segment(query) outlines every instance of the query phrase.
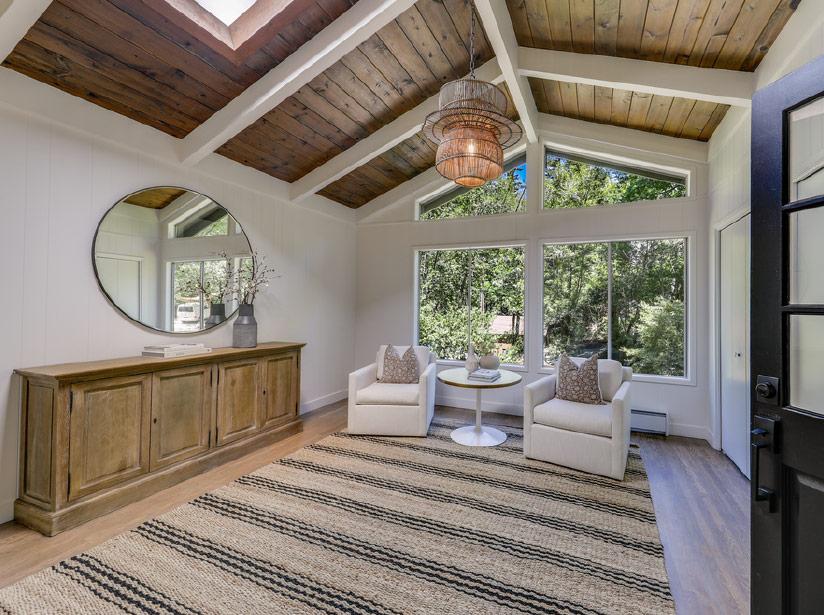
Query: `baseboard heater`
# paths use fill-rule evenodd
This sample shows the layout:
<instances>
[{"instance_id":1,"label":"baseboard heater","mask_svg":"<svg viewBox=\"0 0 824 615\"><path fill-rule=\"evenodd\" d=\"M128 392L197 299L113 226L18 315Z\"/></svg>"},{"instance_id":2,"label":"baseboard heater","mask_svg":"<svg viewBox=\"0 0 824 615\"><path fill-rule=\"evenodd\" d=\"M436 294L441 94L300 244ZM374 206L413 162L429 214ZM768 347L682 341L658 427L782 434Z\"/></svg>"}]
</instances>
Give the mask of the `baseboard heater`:
<instances>
[{"instance_id":1,"label":"baseboard heater","mask_svg":"<svg viewBox=\"0 0 824 615\"><path fill-rule=\"evenodd\" d=\"M631 409L631 430L637 432L665 435L668 435L668 416L666 411L653 411L647 410Z\"/></svg>"}]
</instances>

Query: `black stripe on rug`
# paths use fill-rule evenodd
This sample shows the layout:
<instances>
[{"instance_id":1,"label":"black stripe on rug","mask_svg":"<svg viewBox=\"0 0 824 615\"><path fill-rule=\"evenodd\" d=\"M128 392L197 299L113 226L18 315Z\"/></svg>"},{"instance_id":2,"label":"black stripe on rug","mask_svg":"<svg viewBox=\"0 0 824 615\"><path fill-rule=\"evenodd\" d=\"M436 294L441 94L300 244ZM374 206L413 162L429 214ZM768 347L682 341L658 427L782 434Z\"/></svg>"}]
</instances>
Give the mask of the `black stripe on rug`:
<instances>
[{"instance_id":1,"label":"black stripe on rug","mask_svg":"<svg viewBox=\"0 0 824 615\"><path fill-rule=\"evenodd\" d=\"M435 502L451 504L499 516L517 519L554 530L563 531L583 536L651 555L663 556L663 549L660 543L645 541L613 531L565 519L521 510L513 507L493 504L487 501L429 488L420 487L396 481L339 469L314 462L285 458L273 463L308 472L411 496Z\"/></svg>"},{"instance_id":2,"label":"black stripe on rug","mask_svg":"<svg viewBox=\"0 0 824 615\"><path fill-rule=\"evenodd\" d=\"M386 523L440 537L445 537L480 546L521 559L543 562L574 572L599 578L629 588L665 598L671 598L668 584L645 576L603 565L588 559L495 534L413 515L314 489L308 489L255 475L240 477L235 483L328 506L348 513L379 520Z\"/></svg>"},{"instance_id":3,"label":"black stripe on rug","mask_svg":"<svg viewBox=\"0 0 824 615\"><path fill-rule=\"evenodd\" d=\"M657 523L653 512L577 495L573 495L555 490L525 485L484 476L480 476L416 462L402 460L341 448L318 444L305 446L307 450L318 451L333 455L357 459L375 464L395 466L418 473L501 489L543 498L639 521L652 524Z\"/></svg>"},{"instance_id":4,"label":"black stripe on rug","mask_svg":"<svg viewBox=\"0 0 824 615\"><path fill-rule=\"evenodd\" d=\"M61 567L65 570L71 570L103 589L145 612L156 613L168 613L174 615L196 615L200 612L188 607L133 576L116 569L89 554L80 554L60 563L53 568Z\"/></svg>"},{"instance_id":5,"label":"black stripe on rug","mask_svg":"<svg viewBox=\"0 0 824 615\"><path fill-rule=\"evenodd\" d=\"M574 482L596 486L649 498L650 490L632 486L613 479L606 478L591 474L579 474L572 471L555 470L550 464L544 464L540 467L530 466L523 464L489 457L459 450L438 448L402 441L374 436L351 434L342 432L334 434L335 437L367 441L382 446L400 448L446 458L457 459L510 469L519 472L541 475L548 475Z\"/></svg>"},{"instance_id":6,"label":"black stripe on rug","mask_svg":"<svg viewBox=\"0 0 824 615\"><path fill-rule=\"evenodd\" d=\"M399 612L348 591L342 590L289 571L273 563L258 559L159 520L152 520L133 530L150 541L167 546L184 555L207 563L219 569L283 596L329 614L400 615Z\"/></svg>"},{"instance_id":7,"label":"black stripe on rug","mask_svg":"<svg viewBox=\"0 0 824 615\"><path fill-rule=\"evenodd\" d=\"M480 573L465 571L455 566L419 557L394 549L365 541L281 515L275 515L261 508L210 494L206 494L194 500L191 504L224 516L275 532L375 565L379 565L404 574L506 607L537 615L549 613L576 615L595 615L600 612L572 602L506 583Z\"/></svg>"}]
</instances>

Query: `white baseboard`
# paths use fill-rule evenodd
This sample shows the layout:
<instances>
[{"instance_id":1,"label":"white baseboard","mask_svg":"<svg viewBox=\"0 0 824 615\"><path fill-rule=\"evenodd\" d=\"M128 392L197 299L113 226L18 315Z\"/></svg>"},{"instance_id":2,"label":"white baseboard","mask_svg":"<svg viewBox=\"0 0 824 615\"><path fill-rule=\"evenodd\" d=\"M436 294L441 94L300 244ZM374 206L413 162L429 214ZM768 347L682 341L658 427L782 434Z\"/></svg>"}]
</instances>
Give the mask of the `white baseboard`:
<instances>
[{"instance_id":1,"label":"white baseboard","mask_svg":"<svg viewBox=\"0 0 824 615\"><path fill-rule=\"evenodd\" d=\"M14 516L14 499L10 499L1 503L0 504L0 523L4 523L13 520Z\"/></svg>"},{"instance_id":2,"label":"white baseboard","mask_svg":"<svg viewBox=\"0 0 824 615\"><path fill-rule=\"evenodd\" d=\"M523 416L523 408L514 404L502 402L483 400L483 410L488 411L517 416ZM436 395L436 405L447 406L475 410L476 404L475 399L470 399L445 395Z\"/></svg>"},{"instance_id":3,"label":"white baseboard","mask_svg":"<svg viewBox=\"0 0 824 615\"><path fill-rule=\"evenodd\" d=\"M669 435L679 436L706 440L711 446L712 442L712 435L710 431L707 427L703 426L694 425L674 422L670 422L669 427Z\"/></svg>"},{"instance_id":4,"label":"white baseboard","mask_svg":"<svg viewBox=\"0 0 824 615\"><path fill-rule=\"evenodd\" d=\"M348 390L344 389L300 404L300 416L323 407L327 405L335 403L347 398Z\"/></svg>"}]
</instances>

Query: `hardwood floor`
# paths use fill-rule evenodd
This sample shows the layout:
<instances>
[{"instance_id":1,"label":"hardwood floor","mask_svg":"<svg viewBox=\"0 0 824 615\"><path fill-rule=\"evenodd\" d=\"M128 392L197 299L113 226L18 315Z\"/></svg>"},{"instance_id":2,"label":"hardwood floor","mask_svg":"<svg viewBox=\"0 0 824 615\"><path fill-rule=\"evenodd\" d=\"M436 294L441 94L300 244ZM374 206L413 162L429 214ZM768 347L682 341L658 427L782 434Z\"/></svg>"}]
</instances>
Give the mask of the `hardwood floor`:
<instances>
[{"instance_id":1,"label":"hardwood floor","mask_svg":"<svg viewBox=\"0 0 824 615\"><path fill-rule=\"evenodd\" d=\"M702 441L676 437L663 438L640 435L632 437L640 446L650 480L672 590L679 615L748 613L749 609L749 483L726 457ZM305 416L303 432L201 475L79 527L49 538L12 522L0 525L0 587L10 584L56 562L88 549L147 520L269 463L344 427L346 420L346 402L341 402ZM521 417L486 413L485 422L520 426ZM437 415L473 420L473 411L438 407Z\"/></svg>"}]
</instances>

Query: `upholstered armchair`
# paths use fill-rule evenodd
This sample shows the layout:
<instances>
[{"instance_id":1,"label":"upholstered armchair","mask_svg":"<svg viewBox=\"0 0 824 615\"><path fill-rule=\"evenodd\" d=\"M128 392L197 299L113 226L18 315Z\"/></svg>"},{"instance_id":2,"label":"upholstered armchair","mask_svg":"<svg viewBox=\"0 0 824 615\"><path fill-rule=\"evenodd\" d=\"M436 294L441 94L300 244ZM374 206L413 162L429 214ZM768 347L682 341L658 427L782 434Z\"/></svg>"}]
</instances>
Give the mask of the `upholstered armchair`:
<instances>
[{"instance_id":1,"label":"upholstered armchair","mask_svg":"<svg viewBox=\"0 0 824 615\"><path fill-rule=\"evenodd\" d=\"M598 360L599 384L605 405L597 405L579 403L556 398L556 375L550 375L528 385L524 388L524 455L529 458L540 460L592 473L623 480L627 459L630 434L630 391L632 370L613 360ZM584 359L572 358L573 362L580 366Z\"/></svg>"},{"instance_id":2,"label":"upholstered armchair","mask_svg":"<svg viewBox=\"0 0 824 615\"><path fill-rule=\"evenodd\" d=\"M355 434L398 436L426 436L434 413L437 356L426 347L418 346L414 347L420 375L418 383L408 384L381 383L386 346L381 346L378 350L375 362L351 373L349 377L348 432ZM396 346L400 356L408 347Z\"/></svg>"}]
</instances>

